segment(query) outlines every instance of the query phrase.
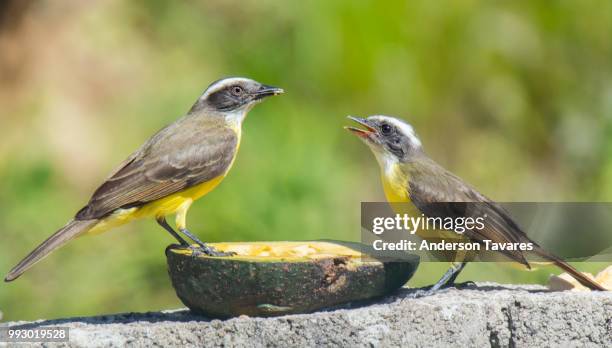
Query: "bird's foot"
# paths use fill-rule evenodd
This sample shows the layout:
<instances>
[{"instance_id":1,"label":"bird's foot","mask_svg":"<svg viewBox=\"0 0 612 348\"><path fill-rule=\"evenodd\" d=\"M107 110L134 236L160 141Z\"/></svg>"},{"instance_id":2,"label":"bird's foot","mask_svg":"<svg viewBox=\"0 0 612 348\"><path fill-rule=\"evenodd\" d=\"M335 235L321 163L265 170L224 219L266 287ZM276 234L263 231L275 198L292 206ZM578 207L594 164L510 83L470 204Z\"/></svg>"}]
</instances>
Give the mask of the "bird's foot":
<instances>
[{"instance_id":1,"label":"bird's foot","mask_svg":"<svg viewBox=\"0 0 612 348\"><path fill-rule=\"evenodd\" d=\"M422 294L422 296L428 296L433 295L440 292L444 290L449 290L453 289L460 290L475 287L476 283L472 281L468 281L460 283L455 283L453 282L444 284L440 286L433 285L433 286L426 288Z\"/></svg>"},{"instance_id":2,"label":"bird's foot","mask_svg":"<svg viewBox=\"0 0 612 348\"><path fill-rule=\"evenodd\" d=\"M464 281L466 282L448 284L443 288L454 288L460 290L468 288L476 287L477 286L475 282L471 281Z\"/></svg>"},{"instance_id":3,"label":"bird's foot","mask_svg":"<svg viewBox=\"0 0 612 348\"><path fill-rule=\"evenodd\" d=\"M220 257L233 256L237 254L234 252L223 252L216 249L212 247L207 245L206 243L201 243L198 247L194 247L200 252L208 256Z\"/></svg>"},{"instance_id":4,"label":"bird's foot","mask_svg":"<svg viewBox=\"0 0 612 348\"><path fill-rule=\"evenodd\" d=\"M185 228L180 228L179 230L188 237L195 242L199 246L196 249L208 256L222 257L227 256L232 256L237 254L234 252L223 252L219 251L203 242L188 230Z\"/></svg>"},{"instance_id":5,"label":"bird's foot","mask_svg":"<svg viewBox=\"0 0 612 348\"><path fill-rule=\"evenodd\" d=\"M200 246L191 245L187 245L183 247L185 247L191 251L191 256L194 257L198 257L203 255L207 255L203 252Z\"/></svg>"}]
</instances>

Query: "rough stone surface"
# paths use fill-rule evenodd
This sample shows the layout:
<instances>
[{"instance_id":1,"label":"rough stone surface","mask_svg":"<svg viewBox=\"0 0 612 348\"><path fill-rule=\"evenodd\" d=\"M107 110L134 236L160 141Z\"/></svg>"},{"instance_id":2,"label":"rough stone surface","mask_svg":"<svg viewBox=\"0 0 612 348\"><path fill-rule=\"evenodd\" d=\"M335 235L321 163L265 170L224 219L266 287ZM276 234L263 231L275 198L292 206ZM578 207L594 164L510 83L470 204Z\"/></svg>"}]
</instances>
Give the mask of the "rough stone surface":
<instances>
[{"instance_id":1,"label":"rough stone surface","mask_svg":"<svg viewBox=\"0 0 612 348\"><path fill-rule=\"evenodd\" d=\"M16 322L0 324L27 327L66 326L70 328L70 343L46 345L79 347L163 346L252 347L300 347L305 346L380 347L480 346L522 347L555 346L570 347L575 346L612 347L612 292L547 292L543 287L502 285L481 283L462 290L450 289L428 296L417 290L403 289L394 295L374 302L355 304L327 311L271 318L240 317L227 320L220 320L198 317L183 309L149 313L135 313L31 322Z\"/></svg>"}]
</instances>

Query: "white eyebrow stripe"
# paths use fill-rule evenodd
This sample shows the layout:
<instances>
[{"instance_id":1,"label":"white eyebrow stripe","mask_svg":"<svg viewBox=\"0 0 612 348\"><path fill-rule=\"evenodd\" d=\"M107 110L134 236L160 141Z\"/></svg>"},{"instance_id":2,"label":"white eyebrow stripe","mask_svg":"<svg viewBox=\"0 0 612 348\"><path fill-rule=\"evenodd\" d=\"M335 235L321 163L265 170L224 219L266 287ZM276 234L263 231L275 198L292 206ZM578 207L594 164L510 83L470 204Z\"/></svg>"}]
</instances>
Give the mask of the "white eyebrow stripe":
<instances>
[{"instance_id":1,"label":"white eyebrow stripe","mask_svg":"<svg viewBox=\"0 0 612 348\"><path fill-rule=\"evenodd\" d=\"M411 143L417 147L421 147L422 145L421 141L417 136L412 126L406 122L397 118L388 116L380 115L371 116L371 118L379 120L384 121L395 126L399 129L401 133L408 137Z\"/></svg>"},{"instance_id":2,"label":"white eyebrow stripe","mask_svg":"<svg viewBox=\"0 0 612 348\"><path fill-rule=\"evenodd\" d=\"M228 78L220 80L214 83L210 86L207 89L199 99L206 99L210 95L229 86L234 84L241 83L254 82L253 80L245 78L239 77L235 77L231 78Z\"/></svg>"}]
</instances>

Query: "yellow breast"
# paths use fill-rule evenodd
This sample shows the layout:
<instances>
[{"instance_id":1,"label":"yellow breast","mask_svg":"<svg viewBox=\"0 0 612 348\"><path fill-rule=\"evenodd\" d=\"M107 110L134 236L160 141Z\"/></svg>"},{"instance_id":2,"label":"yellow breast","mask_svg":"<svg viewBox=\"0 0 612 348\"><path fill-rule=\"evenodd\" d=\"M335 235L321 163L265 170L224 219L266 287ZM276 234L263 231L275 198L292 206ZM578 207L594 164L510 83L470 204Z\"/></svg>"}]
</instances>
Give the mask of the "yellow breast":
<instances>
[{"instance_id":1,"label":"yellow breast","mask_svg":"<svg viewBox=\"0 0 612 348\"><path fill-rule=\"evenodd\" d=\"M408 193L408 175L402 172L399 164L395 163L386 168L383 168L381 173L382 183L387 201L391 203L396 202L409 202L410 200Z\"/></svg>"},{"instance_id":2,"label":"yellow breast","mask_svg":"<svg viewBox=\"0 0 612 348\"><path fill-rule=\"evenodd\" d=\"M405 214L416 217L420 216L421 214L417 207L412 204L408 191L409 184L407 175L403 173L398 164L393 167L382 171L382 183L386 198L394 212L398 214Z\"/></svg>"}]
</instances>

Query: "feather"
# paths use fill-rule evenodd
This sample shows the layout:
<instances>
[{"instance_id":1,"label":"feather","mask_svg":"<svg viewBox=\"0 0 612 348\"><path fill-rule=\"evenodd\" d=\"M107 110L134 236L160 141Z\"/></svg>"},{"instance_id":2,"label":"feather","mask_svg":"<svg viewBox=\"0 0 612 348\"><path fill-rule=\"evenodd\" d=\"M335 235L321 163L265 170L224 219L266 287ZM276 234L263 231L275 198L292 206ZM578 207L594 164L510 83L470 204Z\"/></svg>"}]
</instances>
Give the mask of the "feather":
<instances>
[{"instance_id":1,"label":"feather","mask_svg":"<svg viewBox=\"0 0 612 348\"><path fill-rule=\"evenodd\" d=\"M72 220L63 227L48 238L32 251L9 272L5 278L6 283L16 279L22 274L53 251L59 248L71 240L91 229L98 221L96 220Z\"/></svg>"}]
</instances>

